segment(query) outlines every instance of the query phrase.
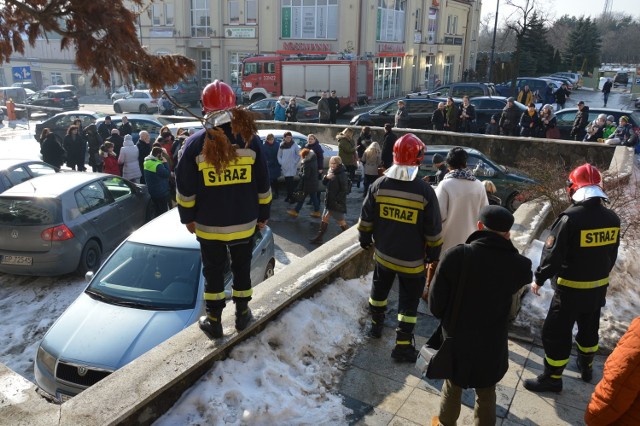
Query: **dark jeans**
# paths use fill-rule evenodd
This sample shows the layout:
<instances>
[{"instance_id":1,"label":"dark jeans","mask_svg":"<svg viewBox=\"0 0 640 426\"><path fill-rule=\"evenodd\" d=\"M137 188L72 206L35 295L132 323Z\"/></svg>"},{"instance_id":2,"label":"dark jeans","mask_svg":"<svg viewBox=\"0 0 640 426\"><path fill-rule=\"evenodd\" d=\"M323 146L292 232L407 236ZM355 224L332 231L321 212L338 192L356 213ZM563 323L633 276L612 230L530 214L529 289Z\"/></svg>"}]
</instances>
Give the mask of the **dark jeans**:
<instances>
[{"instance_id":1,"label":"dark jeans","mask_svg":"<svg viewBox=\"0 0 640 426\"><path fill-rule=\"evenodd\" d=\"M363 192L366 194L370 185L377 180L379 176L377 175L365 175L367 174L364 175L364 178L363 187L364 185Z\"/></svg>"},{"instance_id":2,"label":"dark jeans","mask_svg":"<svg viewBox=\"0 0 640 426\"><path fill-rule=\"evenodd\" d=\"M271 188L272 196L273 199L277 199L279 196L278 184L278 180L276 177L275 179L271 179L270 184Z\"/></svg>"},{"instance_id":3,"label":"dark jeans","mask_svg":"<svg viewBox=\"0 0 640 426\"><path fill-rule=\"evenodd\" d=\"M305 192L305 195L303 199L297 202L295 209L297 213L301 210L307 195L309 195L313 207L313 211L315 212L319 212L320 208L320 202L318 194L320 194L318 192L314 192L309 194Z\"/></svg>"},{"instance_id":4,"label":"dark jeans","mask_svg":"<svg viewBox=\"0 0 640 426\"><path fill-rule=\"evenodd\" d=\"M156 198L152 197L152 201L154 205L155 209L155 217L159 216L169 210L169 195L165 195L167 196Z\"/></svg>"},{"instance_id":5,"label":"dark jeans","mask_svg":"<svg viewBox=\"0 0 640 426\"><path fill-rule=\"evenodd\" d=\"M293 194L295 190L295 186L294 177L292 176L285 176L285 185L287 193L287 199L289 200L293 200Z\"/></svg>"},{"instance_id":6,"label":"dark jeans","mask_svg":"<svg viewBox=\"0 0 640 426\"><path fill-rule=\"evenodd\" d=\"M205 279L205 297L207 313L225 308L225 273L228 268L229 255L231 259L231 270L233 274L233 283L234 301L242 300L247 301L251 299L250 291L251 287L250 269L251 265L253 239L243 243L229 245L220 241L200 241L203 269L203 275Z\"/></svg>"},{"instance_id":7,"label":"dark jeans","mask_svg":"<svg viewBox=\"0 0 640 426\"><path fill-rule=\"evenodd\" d=\"M606 107L608 100L609 96L609 92L605 92L603 93L604 101L604 107Z\"/></svg>"}]
</instances>

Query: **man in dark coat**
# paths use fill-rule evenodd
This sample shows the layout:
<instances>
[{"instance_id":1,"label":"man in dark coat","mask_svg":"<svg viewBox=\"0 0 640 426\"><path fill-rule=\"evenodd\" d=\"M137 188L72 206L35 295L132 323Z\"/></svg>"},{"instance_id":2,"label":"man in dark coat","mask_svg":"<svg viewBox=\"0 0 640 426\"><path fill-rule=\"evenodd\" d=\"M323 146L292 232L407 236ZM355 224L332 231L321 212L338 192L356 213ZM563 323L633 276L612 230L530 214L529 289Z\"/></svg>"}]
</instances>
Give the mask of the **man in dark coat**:
<instances>
[{"instance_id":1,"label":"man in dark coat","mask_svg":"<svg viewBox=\"0 0 640 426\"><path fill-rule=\"evenodd\" d=\"M557 111L561 110L565 107L566 99L570 97L570 92L567 88L566 84L563 83L559 89L555 92L554 97L555 95L555 100L558 106Z\"/></svg>"},{"instance_id":2,"label":"man in dark coat","mask_svg":"<svg viewBox=\"0 0 640 426\"><path fill-rule=\"evenodd\" d=\"M146 131L141 131L139 134L139 139L136 145L138 149L138 159L140 170L143 171L144 169L143 164L144 160L151 152L152 147L151 142L150 134ZM144 174L141 179L140 183L145 183Z\"/></svg>"},{"instance_id":3,"label":"man in dark coat","mask_svg":"<svg viewBox=\"0 0 640 426\"><path fill-rule=\"evenodd\" d=\"M329 98L328 99L328 103L330 115L329 116L329 123L336 124L337 117L340 107L340 103L335 90L332 90Z\"/></svg>"},{"instance_id":4,"label":"man in dark coat","mask_svg":"<svg viewBox=\"0 0 640 426\"><path fill-rule=\"evenodd\" d=\"M432 116L432 122L433 130L444 130L445 122L446 121L445 114L445 104L442 102L438 103L438 108L434 112Z\"/></svg>"},{"instance_id":5,"label":"man in dark coat","mask_svg":"<svg viewBox=\"0 0 640 426\"><path fill-rule=\"evenodd\" d=\"M453 376L445 380L442 388L439 418L432 419L432 424L455 424L460 412L461 393L463 388L475 388L477 398L474 412L476 424L496 424L496 401L495 386L504 376L508 368L508 340L507 331L512 295L532 280L531 261L518 253L510 240L510 229L514 221L513 215L504 207L491 205L480 210L477 225L478 230L470 235L465 244L456 246L447 251L439 262L429 293L429 307L435 317L442 320L443 337L453 336ZM460 304L455 329L451 330L452 314L457 291L462 291ZM465 281L461 281L463 269L467 271Z\"/></svg>"},{"instance_id":6,"label":"man in dark coat","mask_svg":"<svg viewBox=\"0 0 640 426\"><path fill-rule=\"evenodd\" d=\"M586 134L586 127L589 123L589 107L584 105L584 101L579 101L577 105L579 110L574 120L572 129L569 135L576 141L583 141Z\"/></svg>"},{"instance_id":7,"label":"man in dark coat","mask_svg":"<svg viewBox=\"0 0 640 426\"><path fill-rule=\"evenodd\" d=\"M392 131L393 126L389 123L386 123L384 126L385 131L381 155L382 162L385 169L389 168L393 163L393 147L397 139L397 135L395 135Z\"/></svg>"},{"instance_id":8,"label":"man in dark coat","mask_svg":"<svg viewBox=\"0 0 640 426\"><path fill-rule=\"evenodd\" d=\"M475 125L476 121L476 117L475 108L469 101L469 97L464 95L463 99L463 103L459 106L458 117L458 131L465 133L471 133L476 132Z\"/></svg>"},{"instance_id":9,"label":"man in dark coat","mask_svg":"<svg viewBox=\"0 0 640 426\"><path fill-rule=\"evenodd\" d=\"M112 121L110 116L106 116L103 121L98 127L98 132L102 139L105 140L111 135L111 131L116 128L115 124Z\"/></svg>"},{"instance_id":10,"label":"man in dark coat","mask_svg":"<svg viewBox=\"0 0 640 426\"><path fill-rule=\"evenodd\" d=\"M499 125L501 130L501 134L507 136L519 136L519 129L518 125L521 114L520 109L515 105L513 96L507 99L507 104L503 110L499 121Z\"/></svg>"},{"instance_id":11,"label":"man in dark coat","mask_svg":"<svg viewBox=\"0 0 640 426\"><path fill-rule=\"evenodd\" d=\"M123 136L120 135L119 130L115 128L111 130L111 135L104 140L108 141L114 144L114 152L116 155L116 157L119 156L121 148L123 147L124 140Z\"/></svg>"},{"instance_id":12,"label":"man in dark coat","mask_svg":"<svg viewBox=\"0 0 640 426\"><path fill-rule=\"evenodd\" d=\"M611 79L607 79L603 86L602 90L604 103L603 107L607 108L607 104L610 92L613 85Z\"/></svg>"}]
</instances>

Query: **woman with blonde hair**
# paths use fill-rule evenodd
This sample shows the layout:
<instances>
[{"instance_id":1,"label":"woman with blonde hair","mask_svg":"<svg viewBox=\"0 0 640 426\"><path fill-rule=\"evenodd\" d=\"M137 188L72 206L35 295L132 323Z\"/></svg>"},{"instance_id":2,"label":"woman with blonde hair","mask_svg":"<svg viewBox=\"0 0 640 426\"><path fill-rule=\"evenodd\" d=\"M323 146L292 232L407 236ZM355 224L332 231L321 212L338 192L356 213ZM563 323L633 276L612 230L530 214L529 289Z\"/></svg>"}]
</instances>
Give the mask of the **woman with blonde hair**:
<instances>
[{"instance_id":1,"label":"woman with blonde hair","mask_svg":"<svg viewBox=\"0 0 640 426\"><path fill-rule=\"evenodd\" d=\"M354 131L350 128L346 128L335 136L338 143L338 152L343 164L347 171L350 179L354 182L357 166L356 145L353 137Z\"/></svg>"},{"instance_id":2,"label":"woman with blonde hair","mask_svg":"<svg viewBox=\"0 0 640 426\"><path fill-rule=\"evenodd\" d=\"M502 200L494 194L497 192L497 188L493 182L489 180L484 180L483 183L486 192L489 205L496 205L500 206L502 204Z\"/></svg>"},{"instance_id":3,"label":"woman with blonde hair","mask_svg":"<svg viewBox=\"0 0 640 426\"><path fill-rule=\"evenodd\" d=\"M348 184L347 171L339 156L331 156L329 164L329 171L324 177L322 181L326 188L325 199L325 208L322 217L322 221L317 235L309 241L316 244L321 244L323 236L328 228L329 219L332 217L336 220L342 231L346 230L348 226L345 220L346 208L346 198L348 190Z\"/></svg>"},{"instance_id":4,"label":"woman with blonde hair","mask_svg":"<svg viewBox=\"0 0 640 426\"><path fill-rule=\"evenodd\" d=\"M381 154L381 148L377 142L371 142L371 143L364 152L362 156L362 160L364 171L364 194L366 195L369 187L378 177L378 168L382 165Z\"/></svg>"}]
</instances>

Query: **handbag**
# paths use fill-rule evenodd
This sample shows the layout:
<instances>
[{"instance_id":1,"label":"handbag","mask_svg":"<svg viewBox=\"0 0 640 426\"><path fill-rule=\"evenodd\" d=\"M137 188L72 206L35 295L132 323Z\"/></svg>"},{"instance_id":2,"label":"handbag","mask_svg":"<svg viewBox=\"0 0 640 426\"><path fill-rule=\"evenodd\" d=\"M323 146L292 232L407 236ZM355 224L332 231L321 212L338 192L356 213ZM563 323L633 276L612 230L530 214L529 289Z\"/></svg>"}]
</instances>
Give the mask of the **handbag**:
<instances>
[{"instance_id":1,"label":"handbag","mask_svg":"<svg viewBox=\"0 0 640 426\"><path fill-rule=\"evenodd\" d=\"M453 375L453 357L454 353L453 344L453 336L444 337L441 323L419 352L415 365L422 376L432 379L450 379ZM459 284L457 288L451 320L451 330L455 330L455 326L457 321L462 298L463 286L466 281L467 273L466 263L467 253L467 246L463 245L463 262Z\"/></svg>"}]
</instances>

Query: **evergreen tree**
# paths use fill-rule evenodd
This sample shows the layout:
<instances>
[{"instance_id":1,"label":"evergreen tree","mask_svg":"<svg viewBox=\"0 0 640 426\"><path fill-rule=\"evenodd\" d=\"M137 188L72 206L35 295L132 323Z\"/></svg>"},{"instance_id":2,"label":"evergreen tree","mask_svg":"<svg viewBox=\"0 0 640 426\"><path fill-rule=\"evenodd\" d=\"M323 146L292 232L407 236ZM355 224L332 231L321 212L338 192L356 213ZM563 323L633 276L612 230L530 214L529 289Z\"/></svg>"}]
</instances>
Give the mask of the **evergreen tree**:
<instances>
[{"instance_id":1,"label":"evergreen tree","mask_svg":"<svg viewBox=\"0 0 640 426\"><path fill-rule=\"evenodd\" d=\"M600 65L601 43L601 37L595 21L588 18L580 17L575 28L569 33L567 48L564 54L564 59L566 63L571 63L573 70L579 64L584 64L585 71Z\"/></svg>"},{"instance_id":2,"label":"evergreen tree","mask_svg":"<svg viewBox=\"0 0 640 426\"><path fill-rule=\"evenodd\" d=\"M560 52L556 48L552 61L552 71L554 72L561 71L564 69L562 60Z\"/></svg>"}]
</instances>

